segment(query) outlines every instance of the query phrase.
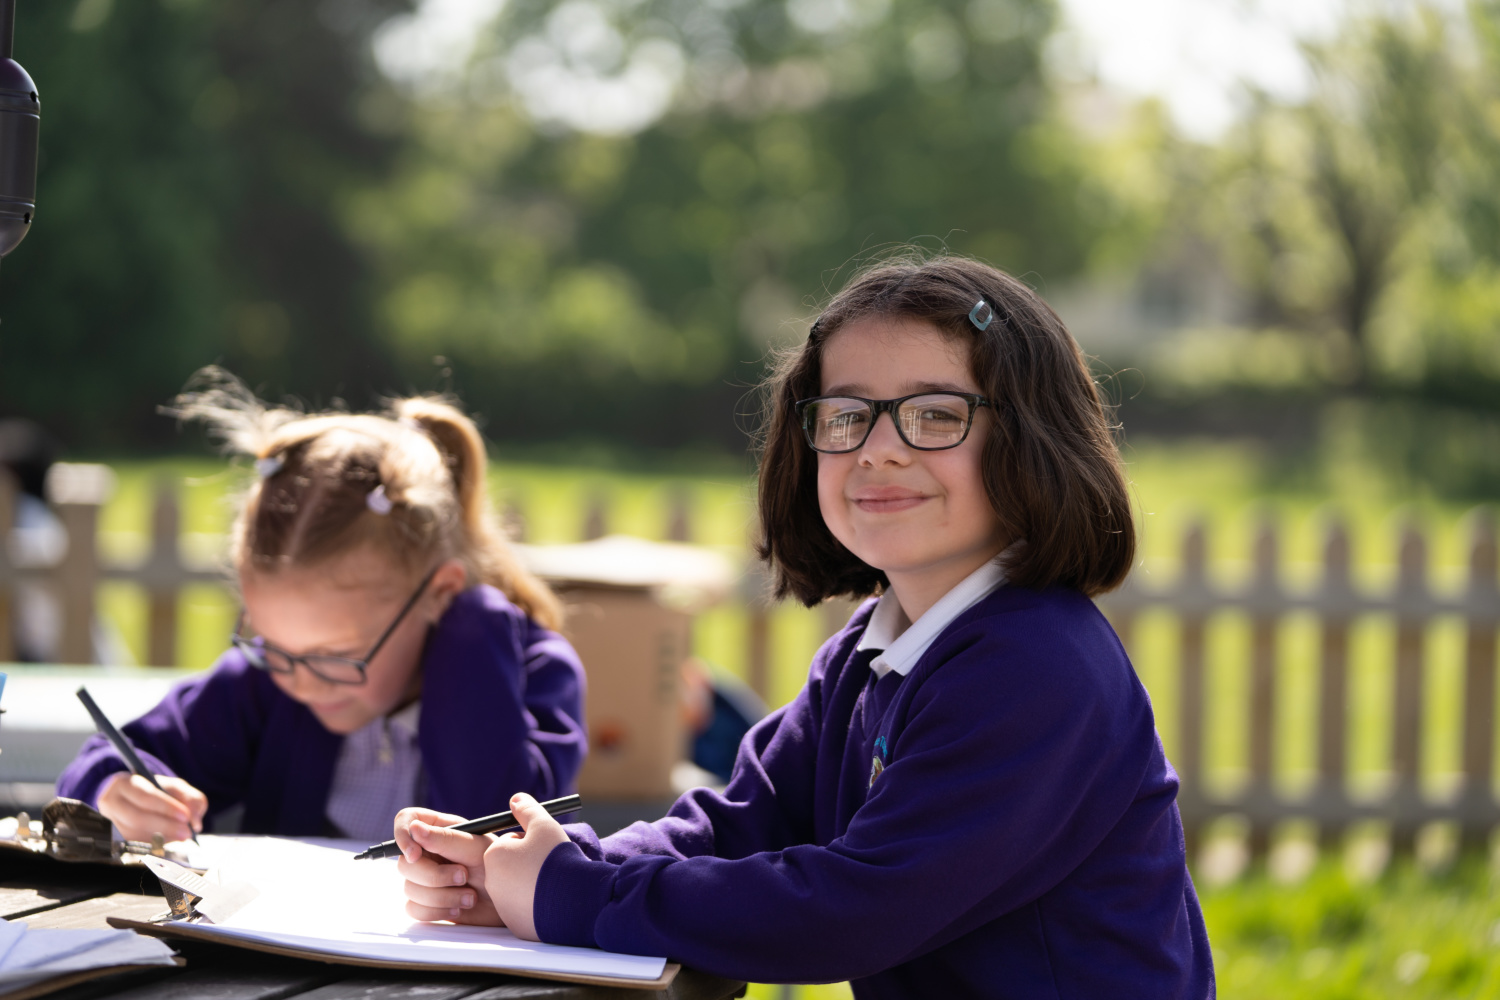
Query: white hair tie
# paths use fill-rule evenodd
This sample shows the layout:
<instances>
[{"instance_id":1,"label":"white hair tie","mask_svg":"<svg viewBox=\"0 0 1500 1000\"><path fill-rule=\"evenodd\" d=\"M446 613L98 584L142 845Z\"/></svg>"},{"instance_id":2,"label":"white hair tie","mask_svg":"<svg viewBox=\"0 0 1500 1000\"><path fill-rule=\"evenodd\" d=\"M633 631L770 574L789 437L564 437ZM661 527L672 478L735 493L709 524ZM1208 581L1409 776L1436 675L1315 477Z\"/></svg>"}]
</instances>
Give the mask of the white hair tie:
<instances>
[{"instance_id":1,"label":"white hair tie","mask_svg":"<svg viewBox=\"0 0 1500 1000\"><path fill-rule=\"evenodd\" d=\"M388 515L392 509L393 502L386 493L385 486L381 484L367 494L365 502L368 509L375 514L382 516Z\"/></svg>"},{"instance_id":2,"label":"white hair tie","mask_svg":"<svg viewBox=\"0 0 1500 1000\"><path fill-rule=\"evenodd\" d=\"M254 464L255 470L262 479L270 478L279 472L284 466L284 459L279 456L268 456L257 459Z\"/></svg>"}]
</instances>

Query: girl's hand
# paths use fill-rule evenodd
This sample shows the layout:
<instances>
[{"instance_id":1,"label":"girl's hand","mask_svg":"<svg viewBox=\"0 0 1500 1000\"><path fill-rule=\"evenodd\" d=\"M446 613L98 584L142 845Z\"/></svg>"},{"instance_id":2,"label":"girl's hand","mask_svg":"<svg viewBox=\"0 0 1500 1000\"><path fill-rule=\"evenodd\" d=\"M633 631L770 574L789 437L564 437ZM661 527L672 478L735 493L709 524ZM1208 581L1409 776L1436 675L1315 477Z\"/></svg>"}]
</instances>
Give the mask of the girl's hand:
<instances>
[{"instance_id":1,"label":"girl's hand","mask_svg":"<svg viewBox=\"0 0 1500 1000\"><path fill-rule=\"evenodd\" d=\"M464 818L419 808L407 808L398 813L395 822L395 839L402 852L396 867L405 880L406 911L413 919L497 926L502 922L485 888L485 852L494 838L447 829Z\"/></svg>"},{"instance_id":2,"label":"girl's hand","mask_svg":"<svg viewBox=\"0 0 1500 1000\"><path fill-rule=\"evenodd\" d=\"M544 862L553 849L569 839L560 824L530 795L522 793L511 797L511 809L523 831L493 838L483 855L485 885L503 923L519 937L539 941L534 925L533 909L536 884Z\"/></svg>"},{"instance_id":3,"label":"girl's hand","mask_svg":"<svg viewBox=\"0 0 1500 1000\"><path fill-rule=\"evenodd\" d=\"M205 795L189 783L173 776L156 775L161 791L154 787L146 778L121 771L107 779L97 798L97 811L112 821L124 839L135 841L150 841L153 835L160 834L169 842L186 840L201 830L208 803Z\"/></svg>"}]
</instances>

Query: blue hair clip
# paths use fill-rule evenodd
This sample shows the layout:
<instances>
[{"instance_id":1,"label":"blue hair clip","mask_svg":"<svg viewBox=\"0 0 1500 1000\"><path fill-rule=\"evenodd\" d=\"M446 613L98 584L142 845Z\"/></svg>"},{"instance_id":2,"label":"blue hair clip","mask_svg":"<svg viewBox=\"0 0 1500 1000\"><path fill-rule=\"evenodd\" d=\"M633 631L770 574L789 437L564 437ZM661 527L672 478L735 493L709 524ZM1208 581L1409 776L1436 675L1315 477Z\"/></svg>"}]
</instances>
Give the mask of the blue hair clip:
<instances>
[{"instance_id":1,"label":"blue hair clip","mask_svg":"<svg viewBox=\"0 0 1500 1000\"><path fill-rule=\"evenodd\" d=\"M388 515L393 508L393 502L386 492L384 484L380 484L367 494L365 500L367 508L372 512L380 516Z\"/></svg>"},{"instance_id":2,"label":"blue hair clip","mask_svg":"<svg viewBox=\"0 0 1500 1000\"><path fill-rule=\"evenodd\" d=\"M980 332L984 332L994 319L994 312L990 305L981 297L968 314L969 320Z\"/></svg>"}]
</instances>

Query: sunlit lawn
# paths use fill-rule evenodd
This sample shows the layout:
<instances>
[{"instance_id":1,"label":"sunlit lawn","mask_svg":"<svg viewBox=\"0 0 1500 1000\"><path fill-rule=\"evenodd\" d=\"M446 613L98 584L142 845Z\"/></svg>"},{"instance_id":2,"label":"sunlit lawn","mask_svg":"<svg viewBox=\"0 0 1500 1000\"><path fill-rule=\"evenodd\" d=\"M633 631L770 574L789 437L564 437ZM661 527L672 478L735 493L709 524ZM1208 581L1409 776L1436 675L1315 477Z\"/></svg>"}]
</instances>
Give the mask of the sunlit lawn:
<instances>
[{"instance_id":1,"label":"sunlit lawn","mask_svg":"<svg viewBox=\"0 0 1500 1000\"><path fill-rule=\"evenodd\" d=\"M1469 861L1438 874L1425 873L1403 862L1374 882L1350 879L1336 862L1323 862L1306 880L1295 886L1280 885L1260 871L1231 886L1208 890L1202 899L1213 947L1219 996L1239 1000L1384 1000L1388 998L1500 998L1500 900L1495 891L1496 874L1482 861ZM838 1000L851 996L846 984L796 988L797 1000ZM779 1000L781 987L755 986L748 995L757 1000Z\"/></svg>"},{"instance_id":2,"label":"sunlit lawn","mask_svg":"<svg viewBox=\"0 0 1500 1000\"><path fill-rule=\"evenodd\" d=\"M1497 912L1489 872L1471 865L1437 878L1402 868L1373 885L1347 883L1331 861L1304 884L1289 888L1255 875L1228 887L1205 887L1205 900L1225 997L1500 996L1500 964L1490 959ZM1246 579L1257 520L1270 515L1282 529L1283 578L1292 586L1311 586L1319 576L1323 526L1335 511L1351 525L1355 582L1381 588L1394 580L1396 531L1409 520L1428 531L1433 585L1449 591L1462 587L1467 559L1466 506L1401 493L1359 465L1332 465L1318 485L1300 489L1268 483L1263 461L1249 448L1209 444L1135 447L1127 455L1142 524L1140 572L1159 584L1176 576L1182 534L1196 517L1208 524L1211 573L1226 581ZM741 557L754 520L753 485L740 475L637 475L579 467L507 463L502 455L493 476L495 498L523 512L530 542L577 541L591 505L604 504L607 531L664 538L673 496L688 493L692 540ZM144 553L151 485L163 476L182 483L184 532L221 537L232 515L228 496L245 474L208 460L115 463L121 486L102 518L106 551L124 559ZM1387 770L1392 659L1391 622L1376 618L1359 621L1351 639L1350 762L1358 782L1377 785ZM1209 779L1231 784L1242 775L1246 756L1247 621L1225 614L1209 626ZM1295 786L1311 776L1315 750L1317 627L1312 618L1291 618L1279 630L1278 779ZM1457 620L1440 622L1428 631L1424 771L1430 784L1442 785L1458 768L1463 632ZM1166 614L1148 614L1136 623L1131 655L1152 696L1169 755L1175 740L1176 623ZM771 702L780 704L795 694L812 654L831 626L827 612L782 606L773 615ZM188 592L180 618L179 646L184 664L207 666L222 648L235 610L226 593L208 586ZM695 624L698 654L736 673L746 669L746 616L737 602L704 613ZM137 658L145 647L143 598L124 585L110 585L102 595L105 611ZM846 996L847 986L803 988L800 1000ZM194 546L211 552L220 541L200 536ZM780 996L769 987L755 987L752 997Z\"/></svg>"}]
</instances>

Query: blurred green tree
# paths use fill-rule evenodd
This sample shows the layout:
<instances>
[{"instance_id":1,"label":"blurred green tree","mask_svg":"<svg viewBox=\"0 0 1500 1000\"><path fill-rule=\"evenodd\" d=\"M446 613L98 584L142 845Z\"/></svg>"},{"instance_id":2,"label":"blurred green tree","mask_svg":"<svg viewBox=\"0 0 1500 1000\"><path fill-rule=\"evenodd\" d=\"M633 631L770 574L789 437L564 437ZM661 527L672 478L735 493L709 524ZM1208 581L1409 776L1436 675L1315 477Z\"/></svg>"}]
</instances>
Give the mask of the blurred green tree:
<instances>
[{"instance_id":1,"label":"blurred green tree","mask_svg":"<svg viewBox=\"0 0 1500 1000\"><path fill-rule=\"evenodd\" d=\"M1306 102L1287 107L1258 94L1248 117L1229 144L1219 222L1231 267L1253 298L1253 319L1261 325L1295 328L1325 337L1341 360L1333 366L1336 380L1367 387L1372 377L1372 332L1382 301L1409 262L1401 256L1424 237L1434 206L1436 169L1452 140L1450 99L1456 84L1450 33L1443 17L1426 8L1415 14L1358 21L1334 43L1306 47L1316 85Z\"/></svg>"},{"instance_id":2,"label":"blurred green tree","mask_svg":"<svg viewBox=\"0 0 1500 1000\"><path fill-rule=\"evenodd\" d=\"M766 353L799 337L821 298L873 251L914 240L976 254L1045 282L1076 272L1103 226L1076 196L1084 169L1079 142L1055 113L1041 52L1056 17L1051 0L753 0L689 3L684 0L519 0L504 7L461 75L414 97L413 136L396 183L350 201L349 222L384 261L383 330L412 373L436 355L456 361L467 396L483 403L493 436L546 439L591 433L658 444L742 444L731 417L736 397L758 378Z\"/></svg>"},{"instance_id":3,"label":"blurred green tree","mask_svg":"<svg viewBox=\"0 0 1500 1000\"><path fill-rule=\"evenodd\" d=\"M1184 427L1261 435L1320 470L1356 453L1408 480L1453 496L1484 497L1500 493L1500 180L1500 3L1487 0L1456 11L1424 2L1355 16L1334 40L1306 48L1314 85L1305 100L1285 101L1253 93L1245 116L1216 147L1182 141L1150 107L1139 109L1128 128L1101 147L1093 182L1119 220L1097 244L1094 260L1146 282L1164 261L1179 279L1218 268L1235 290L1236 313L1166 332L1139 361L1150 374L1143 392L1125 406L1125 421L1167 430Z\"/></svg>"},{"instance_id":4,"label":"blurred green tree","mask_svg":"<svg viewBox=\"0 0 1500 1000\"><path fill-rule=\"evenodd\" d=\"M198 365L222 359L254 380L324 398L343 387L362 391L390 380L390 366L369 336L370 276L336 214L337 197L352 186L379 182L397 144L361 116L379 82L368 55L368 37L377 24L409 5L403 0L154 0L125 4L104 0L18 4L18 53L39 83L44 114L36 225L0 277L0 408L40 418L75 446L118 448L171 439L171 426L154 412Z\"/></svg>"}]
</instances>

